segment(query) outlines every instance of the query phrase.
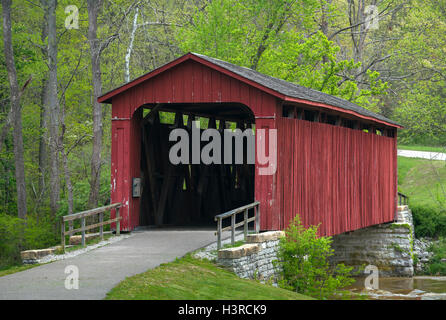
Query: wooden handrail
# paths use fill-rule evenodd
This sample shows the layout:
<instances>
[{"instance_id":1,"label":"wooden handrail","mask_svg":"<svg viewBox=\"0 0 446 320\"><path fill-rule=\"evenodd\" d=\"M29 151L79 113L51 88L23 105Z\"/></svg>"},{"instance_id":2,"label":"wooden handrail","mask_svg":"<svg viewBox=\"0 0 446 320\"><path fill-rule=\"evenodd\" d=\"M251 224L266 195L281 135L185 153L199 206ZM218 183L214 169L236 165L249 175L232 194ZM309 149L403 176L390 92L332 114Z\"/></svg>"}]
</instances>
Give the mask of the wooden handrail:
<instances>
[{"instance_id":1,"label":"wooden handrail","mask_svg":"<svg viewBox=\"0 0 446 320\"><path fill-rule=\"evenodd\" d=\"M403 205L408 205L409 199L409 197L402 193L398 192L398 203L400 206Z\"/></svg>"},{"instance_id":2,"label":"wooden handrail","mask_svg":"<svg viewBox=\"0 0 446 320\"><path fill-rule=\"evenodd\" d=\"M88 230L99 227L101 240L103 240L103 226L111 223L116 222L116 235L120 236L120 221L122 218L119 213L119 208L123 205L120 203L116 203L111 205L84 211L62 217L61 230L61 244L63 252L65 252L65 235L71 235L78 232L82 232L82 246L85 246L85 231ZM111 219L104 222L103 219L103 213L112 209L116 209L116 215L115 219ZM93 224L86 226L85 223L86 217L90 216L99 214L99 223ZM81 228L73 229L73 221L77 219L81 219ZM69 224L69 229L70 230L66 231L66 222L70 223Z\"/></svg>"},{"instance_id":3,"label":"wooden handrail","mask_svg":"<svg viewBox=\"0 0 446 320\"><path fill-rule=\"evenodd\" d=\"M68 221L77 219L93 215L113 209L120 207L121 207L121 203L117 203L115 204L114 204L102 207L84 211L77 213L69 215L63 217L64 221Z\"/></svg>"},{"instance_id":4,"label":"wooden handrail","mask_svg":"<svg viewBox=\"0 0 446 320\"><path fill-rule=\"evenodd\" d=\"M217 249L221 249L221 240L222 232L227 230L231 230L231 244L234 245L235 243L235 229L240 226L244 225L244 238L246 238L248 231L248 223L254 221L255 221L256 232L259 232L260 228L260 202L258 201L253 202L253 203L234 209L222 214L215 216L214 220L217 222L217 232L215 233L217 236ZM231 226L226 227L222 229L222 223L223 219L231 217ZM244 211L244 217L243 222L235 223L236 219L236 215ZM254 217L248 218L248 209L254 209Z\"/></svg>"}]
</instances>

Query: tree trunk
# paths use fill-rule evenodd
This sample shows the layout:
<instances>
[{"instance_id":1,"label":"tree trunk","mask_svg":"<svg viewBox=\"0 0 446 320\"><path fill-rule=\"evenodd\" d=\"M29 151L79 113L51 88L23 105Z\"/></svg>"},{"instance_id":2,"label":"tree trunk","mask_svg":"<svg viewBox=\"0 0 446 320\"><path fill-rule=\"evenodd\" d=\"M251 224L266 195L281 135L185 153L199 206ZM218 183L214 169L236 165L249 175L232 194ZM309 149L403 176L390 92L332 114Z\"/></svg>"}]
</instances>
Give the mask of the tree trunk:
<instances>
[{"instance_id":1,"label":"tree trunk","mask_svg":"<svg viewBox=\"0 0 446 320\"><path fill-rule=\"evenodd\" d=\"M43 79L42 82L41 100L40 117L40 129L41 133L39 139L39 185L37 202L36 206L37 212L45 192L45 177L47 172L48 164L48 152L47 148L48 132L47 134L48 126L48 108L49 104L48 99L48 83L47 79ZM45 11L42 28L41 40L44 42L48 35L47 11ZM47 48L42 48L42 52L43 56L47 58L48 54Z\"/></svg>"},{"instance_id":2,"label":"tree trunk","mask_svg":"<svg viewBox=\"0 0 446 320\"><path fill-rule=\"evenodd\" d=\"M48 64L49 70L47 86L48 86L47 96L48 106L47 106L49 121L49 131L50 185L50 206L53 217L55 217L59 207L60 195L60 179L59 156L59 121L60 111L58 97L57 80L57 32L55 11L57 4L57 0L41 0L45 3L45 7L48 24Z\"/></svg>"},{"instance_id":3,"label":"tree trunk","mask_svg":"<svg viewBox=\"0 0 446 320\"><path fill-rule=\"evenodd\" d=\"M358 89L363 87L362 81L365 67L363 59L365 45L365 41L368 35L368 31L366 27L364 9L365 11L365 4L364 0L358 0L357 2L354 0L348 0L348 6L349 22L351 27L350 31L350 35L352 39L353 49L353 58L355 62L361 62L361 66L357 68L355 79L358 84Z\"/></svg>"},{"instance_id":4,"label":"tree trunk","mask_svg":"<svg viewBox=\"0 0 446 320\"><path fill-rule=\"evenodd\" d=\"M0 153L3 147L3 143L4 143L9 132L9 131L11 124L13 121L14 114L14 110L12 105L11 103L10 109L7 115L7 117L0 133Z\"/></svg>"},{"instance_id":5,"label":"tree trunk","mask_svg":"<svg viewBox=\"0 0 446 320\"><path fill-rule=\"evenodd\" d=\"M130 82L130 60L133 49L133 44L135 36L138 26L137 22L138 18L139 8L137 7L135 11L135 15L134 17L132 30L131 32L129 45L127 49L127 52L125 58L125 82Z\"/></svg>"},{"instance_id":6,"label":"tree trunk","mask_svg":"<svg viewBox=\"0 0 446 320\"><path fill-rule=\"evenodd\" d=\"M14 128L13 132L14 148L15 171L17 194L17 199L18 217L23 219L26 218L27 213L26 194L25 173L24 168L24 153L22 131L22 125L20 101L20 93L18 84L13 51L11 25L11 0L2 0L3 20L3 35L5 60L10 87L10 101L13 112L13 122Z\"/></svg>"},{"instance_id":7,"label":"tree trunk","mask_svg":"<svg viewBox=\"0 0 446 320\"><path fill-rule=\"evenodd\" d=\"M71 174L69 170L68 161L68 155L66 151L65 150L63 141L66 129L65 122L65 103L63 103L63 107L61 111L61 124L62 130L59 143L61 147L61 152L64 171L65 177L65 182L67 187L68 201L68 215L74 214L73 213L74 207L73 192L73 188L71 180Z\"/></svg>"},{"instance_id":8,"label":"tree trunk","mask_svg":"<svg viewBox=\"0 0 446 320\"><path fill-rule=\"evenodd\" d=\"M100 43L97 37L97 21L98 15L103 3L103 0L88 0L87 2L89 23L88 33L88 37L90 48L92 74L93 90L93 146L91 164L91 171L89 205L91 208L97 206L98 203L100 184L101 154L102 146L102 136L103 132L102 121L102 108L101 104L97 102L97 98L101 95L102 90L100 61Z\"/></svg>"}]
</instances>

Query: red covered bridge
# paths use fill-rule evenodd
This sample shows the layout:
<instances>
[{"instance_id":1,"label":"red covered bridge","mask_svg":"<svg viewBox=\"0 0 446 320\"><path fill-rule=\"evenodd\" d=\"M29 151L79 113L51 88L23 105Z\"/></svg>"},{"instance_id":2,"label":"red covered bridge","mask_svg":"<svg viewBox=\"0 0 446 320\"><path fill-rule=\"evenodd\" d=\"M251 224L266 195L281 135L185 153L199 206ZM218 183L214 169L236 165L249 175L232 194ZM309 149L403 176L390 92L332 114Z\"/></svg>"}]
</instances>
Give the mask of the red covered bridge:
<instances>
[{"instance_id":1,"label":"red covered bridge","mask_svg":"<svg viewBox=\"0 0 446 320\"><path fill-rule=\"evenodd\" d=\"M215 215L256 200L260 201L261 215L260 226L262 230L282 230L297 213L305 225L321 223L320 231L322 235L333 235L395 220L397 189L397 123L342 99L262 74L252 70L199 54L189 53L100 97L99 102L112 103L112 139L111 192L112 202L123 202L121 229L129 231L141 225L212 223ZM213 164L172 165L168 160L169 132L178 127L190 130L196 117L207 119L207 127L222 130L227 127L277 129L277 171L272 175L259 175L260 163L235 165ZM133 178L141 178L141 189L138 193L138 181Z\"/></svg>"}]
</instances>

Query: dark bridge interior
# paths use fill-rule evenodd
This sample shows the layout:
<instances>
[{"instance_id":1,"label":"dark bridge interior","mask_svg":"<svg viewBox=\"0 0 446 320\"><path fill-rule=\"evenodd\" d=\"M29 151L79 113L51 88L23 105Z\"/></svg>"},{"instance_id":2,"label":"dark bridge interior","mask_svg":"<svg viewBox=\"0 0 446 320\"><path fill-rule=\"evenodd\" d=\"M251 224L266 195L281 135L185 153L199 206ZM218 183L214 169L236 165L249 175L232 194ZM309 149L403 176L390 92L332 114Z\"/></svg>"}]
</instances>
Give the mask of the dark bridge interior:
<instances>
[{"instance_id":1,"label":"dark bridge interior","mask_svg":"<svg viewBox=\"0 0 446 320\"><path fill-rule=\"evenodd\" d=\"M243 164L234 164L234 145L232 154L233 158L232 164L182 164L174 165L169 161L169 150L177 141L169 141L170 132L174 129L179 128L185 129L189 134L189 155L192 156L192 121L200 121L200 136L205 129L210 128L218 129L222 143L222 163L224 158L223 137L223 130L227 128L238 128L243 131L248 128L254 128L254 116L249 108L241 104L216 103L214 104L160 104L153 106L144 106L144 117L142 122L141 187L140 225L150 225L161 226L210 225L215 226L214 216L254 201L254 185L255 165L246 163L247 143L245 138L243 147L244 157ZM200 149L209 142L205 141L201 143Z\"/></svg>"}]
</instances>

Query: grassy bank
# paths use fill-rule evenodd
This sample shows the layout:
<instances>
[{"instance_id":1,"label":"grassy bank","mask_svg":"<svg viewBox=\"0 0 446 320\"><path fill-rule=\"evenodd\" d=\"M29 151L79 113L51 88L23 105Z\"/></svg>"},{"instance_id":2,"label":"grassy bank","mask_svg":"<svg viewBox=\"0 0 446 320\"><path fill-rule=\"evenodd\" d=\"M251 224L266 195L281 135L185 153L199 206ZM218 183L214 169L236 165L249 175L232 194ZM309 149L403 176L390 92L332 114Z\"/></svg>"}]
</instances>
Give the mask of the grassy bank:
<instances>
[{"instance_id":1,"label":"grassy bank","mask_svg":"<svg viewBox=\"0 0 446 320\"><path fill-rule=\"evenodd\" d=\"M0 277L4 276L18 272L24 271L38 266L42 264L34 264L32 265L19 265L7 266L0 268Z\"/></svg>"},{"instance_id":2,"label":"grassy bank","mask_svg":"<svg viewBox=\"0 0 446 320\"><path fill-rule=\"evenodd\" d=\"M444 161L436 161L425 159L398 157L398 178L399 190L409 196L411 204L438 207L444 196L442 188L446 187L446 166Z\"/></svg>"},{"instance_id":3,"label":"grassy bank","mask_svg":"<svg viewBox=\"0 0 446 320\"><path fill-rule=\"evenodd\" d=\"M208 261L195 259L189 255L170 263L164 264L154 269L149 270L146 272L126 279L108 293L106 299L113 300L117 299L130 300L173 300L177 299L196 300L225 300L229 299L240 300L307 300L312 298L298 294L297 293L257 282L253 280L246 280L238 278L235 274L215 265Z\"/></svg>"},{"instance_id":4,"label":"grassy bank","mask_svg":"<svg viewBox=\"0 0 446 320\"><path fill-rule=\"evenodd\" d=\"M398 157L398 187L399 191L409 196L409 204L413 214L415 231L416 237L446 237L446 201L445 197L446 187L446 163L443 161L435 161L424 159L416 159L412 158Z\"/></svg>"}]
</instances>

